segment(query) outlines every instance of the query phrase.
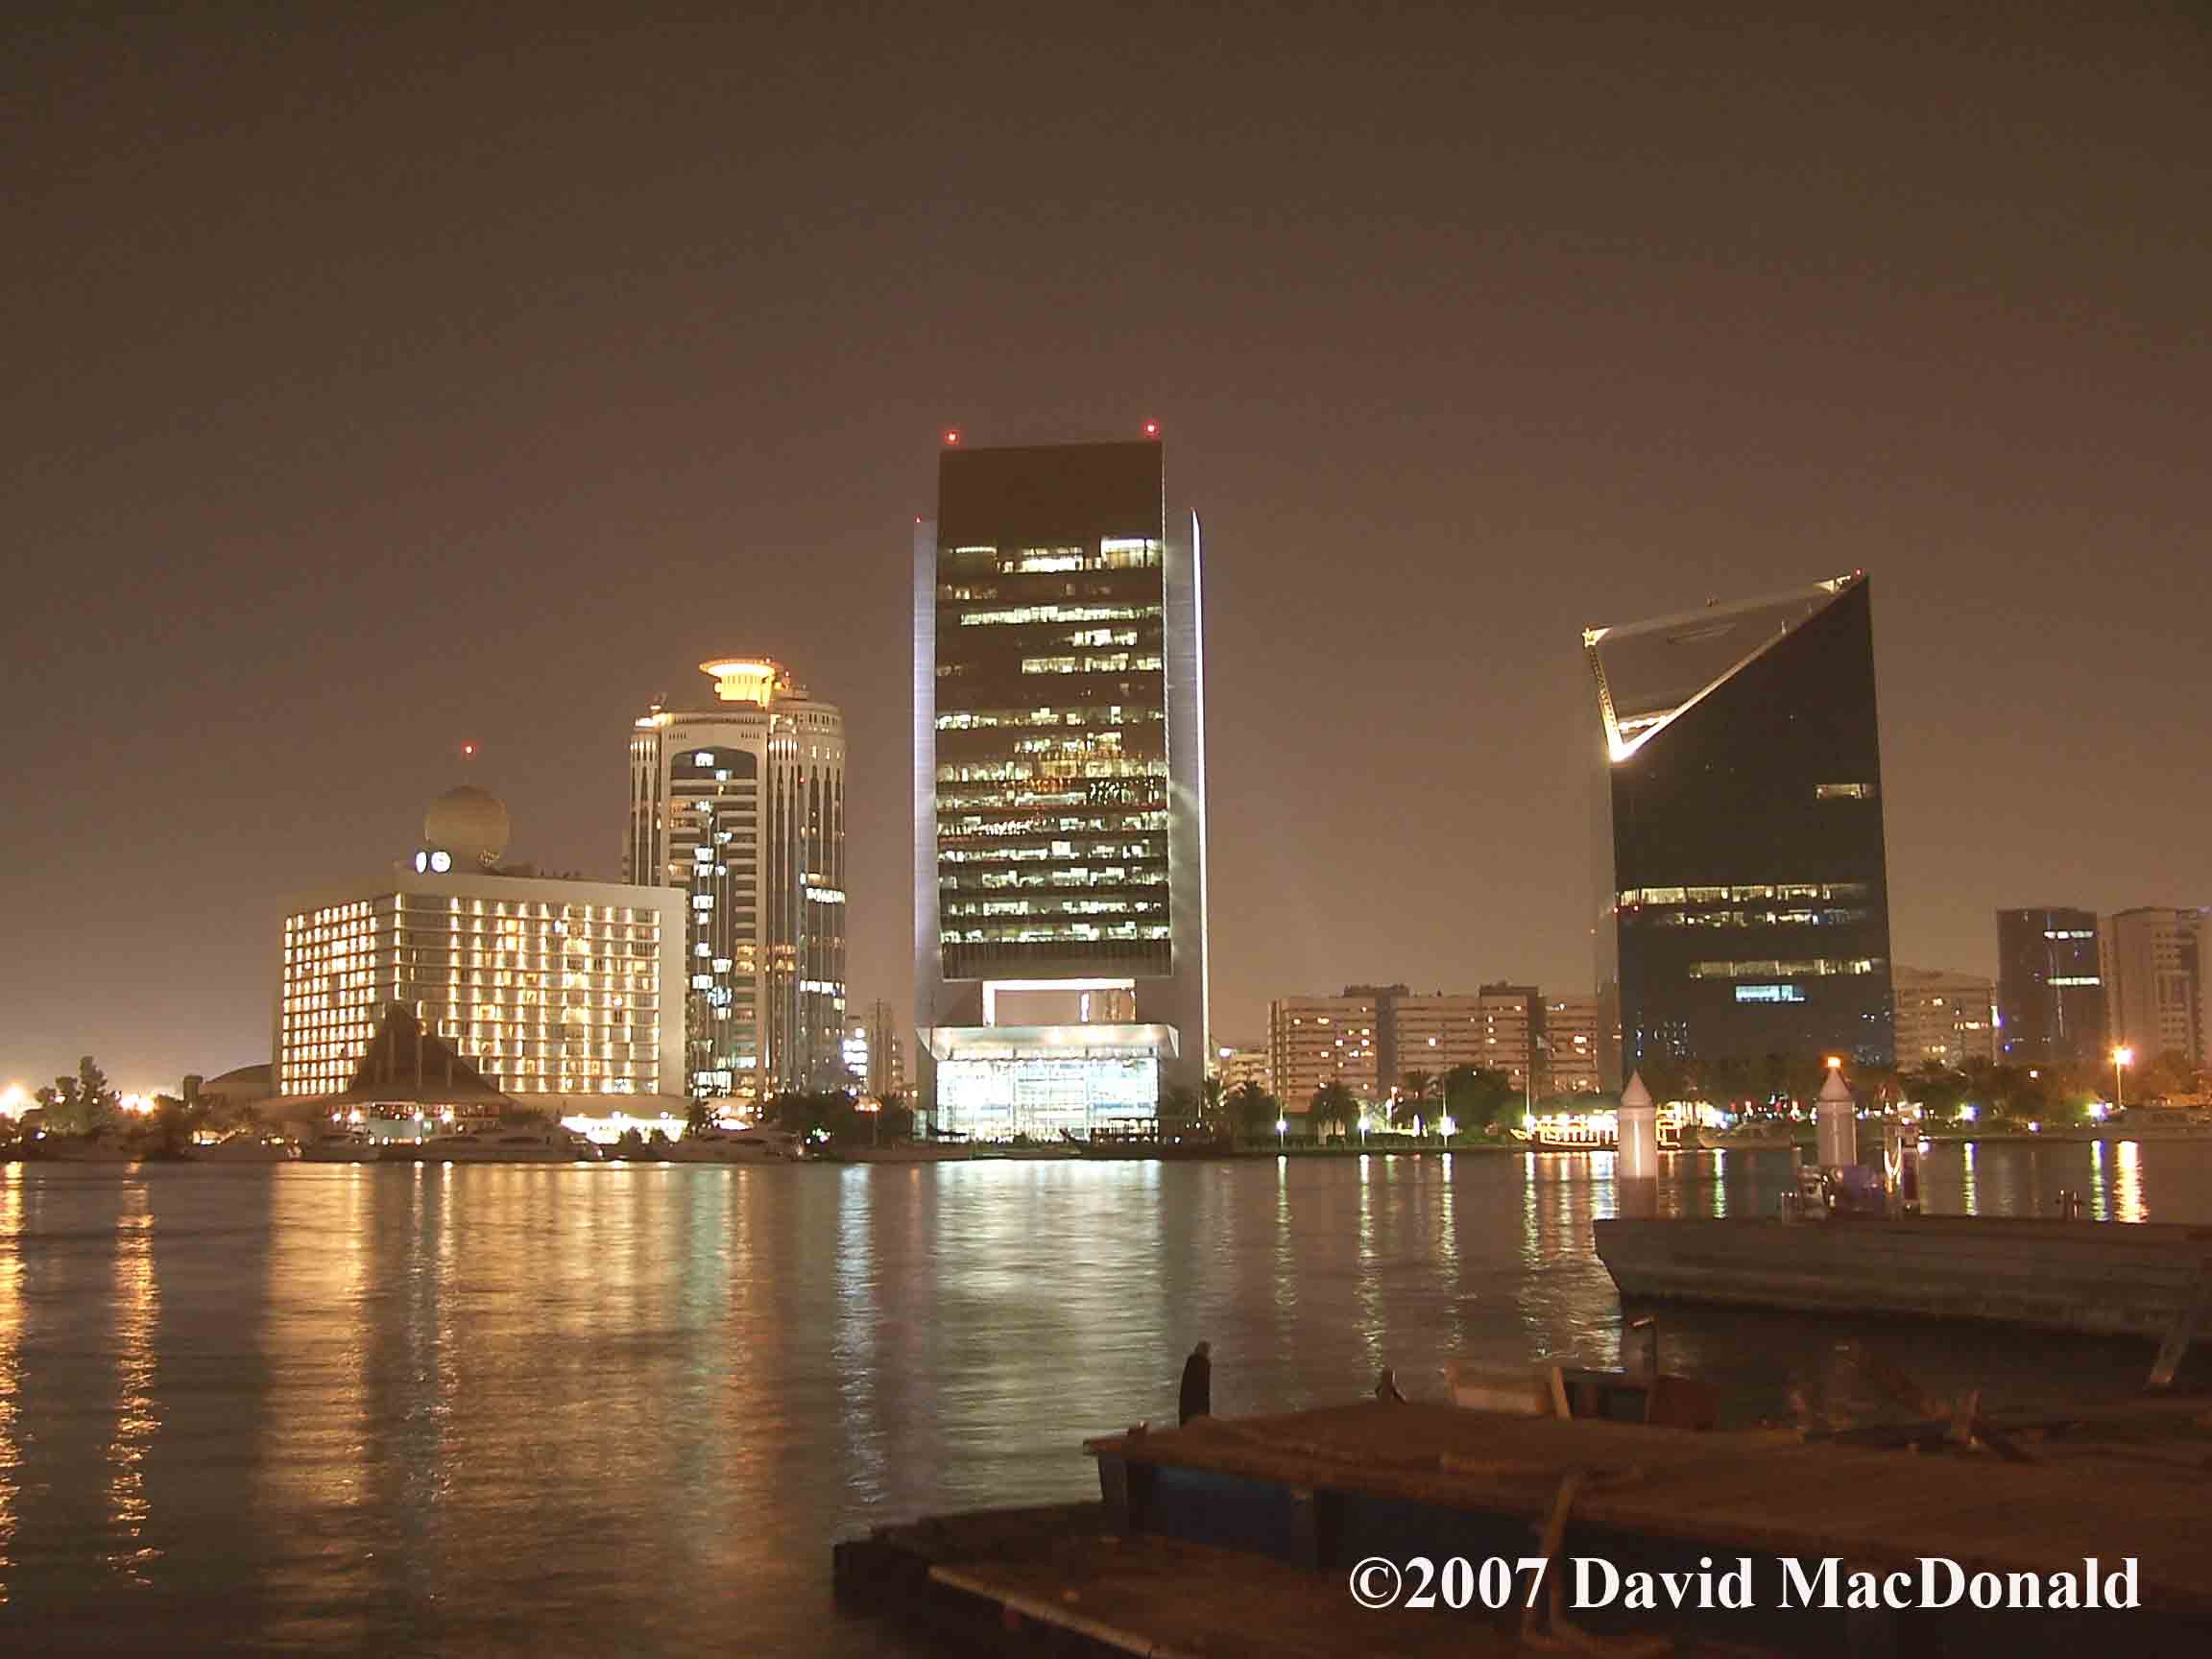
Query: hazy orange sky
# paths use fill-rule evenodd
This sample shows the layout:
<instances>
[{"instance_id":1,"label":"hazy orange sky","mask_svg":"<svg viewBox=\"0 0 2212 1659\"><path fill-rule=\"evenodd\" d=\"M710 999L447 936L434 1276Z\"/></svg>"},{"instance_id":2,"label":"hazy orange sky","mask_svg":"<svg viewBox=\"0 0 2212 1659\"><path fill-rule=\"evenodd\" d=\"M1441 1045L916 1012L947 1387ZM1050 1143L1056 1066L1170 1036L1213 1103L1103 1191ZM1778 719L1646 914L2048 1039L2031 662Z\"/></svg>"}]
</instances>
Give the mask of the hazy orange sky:
<instances>
[{"instance_id":1,"label":"hazy orange sky","mask_svg":"<svg viewBox=\"0 0 2212 1659\"><path fill-rule=\"evenodd\" d=\"M0 22L0 108L10 170L0 633L6 824L0 879L0 1081L45 1079L90 1049L132 1088L266 1058L282 898L377 870L414 845L421 804L467 774L511 802L517 857L610 876L619 868L629 721L713 653L772 653L846 711L852 747L854 996L905 998L910 949L909 544L948 423L975 443L1127 436L1162 421L1172 490L1206 520L1215 1036L1256 1037L1268 997L1383 978L1455 989L1503 976L1588 988L1596 722L1577 631L1863 567L1873 575L1897 959L1990 973L1998 905L2212 902L2204 586L2212 421L2212 44L2201 7L1744 9L1684 24L1671 10L1174 7L808 9L752 22L711 8L384 11L193 7L155 20L30 6Z\"/></svg>"}]
</instances>

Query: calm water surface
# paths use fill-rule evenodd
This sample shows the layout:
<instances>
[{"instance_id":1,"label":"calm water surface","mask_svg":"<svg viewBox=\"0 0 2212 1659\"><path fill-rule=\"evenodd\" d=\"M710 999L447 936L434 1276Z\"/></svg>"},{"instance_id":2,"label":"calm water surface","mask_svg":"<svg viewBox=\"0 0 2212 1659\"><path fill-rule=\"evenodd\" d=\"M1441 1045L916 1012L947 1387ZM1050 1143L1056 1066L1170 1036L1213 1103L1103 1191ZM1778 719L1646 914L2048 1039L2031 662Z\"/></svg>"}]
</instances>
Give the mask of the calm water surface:
<instances>
[{"instance_id":1,"label":"calm water surface","mask_svg":"<svg viewBox=\"0 0 2212 1659\"><path fill-rule=\"evenodd\" d=\"M0 1167L0 1651L903 1654L895 1631L834 1615L828 1593L830 1544L875 1522L966 1506L1093 1496L1083 1435L1172 1417L1180 1358L1201 1335L1215 1344L1215 1409L1231 1414L1358 1397L1389 1362L1409 1394L1437 1396L1447 1360L1618 1359L1621 1313L1588 1224L1613 1209L1610 1155L1206 1163L989 1163L921 1167L505 1166ZM2138 1386L2148 1355L2128 1346L1686 1310L1665 1318L1668 1366L1719 1379L1734 1418L1779 1412L1793 1388L1819 1410L1864 1411L1882 1363L1936 1389L1976 1383L1998 1407L2072 1403ZM2079 1189L2100 1217L2212 1221L2212 1147L2051 1144L1938 1151L1927 1169L1932 1210L2047 1214L2058 1187ZM1786 1157L1699 1154L1671 1159L1662 1202L1684 1214L1771 1211Z\"/></svg>"}]
</instances>

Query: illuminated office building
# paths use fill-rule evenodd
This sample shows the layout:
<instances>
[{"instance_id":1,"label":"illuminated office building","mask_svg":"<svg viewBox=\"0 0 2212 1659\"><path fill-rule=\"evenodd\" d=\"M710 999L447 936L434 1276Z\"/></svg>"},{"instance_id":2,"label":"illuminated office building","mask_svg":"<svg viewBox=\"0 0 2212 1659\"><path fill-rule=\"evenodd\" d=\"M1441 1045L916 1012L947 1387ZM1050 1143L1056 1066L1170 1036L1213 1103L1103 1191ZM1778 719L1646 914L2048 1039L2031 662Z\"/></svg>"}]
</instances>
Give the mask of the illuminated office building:
<instances>
[{"instance_id":1,"label":"illuminated office building","mask_svg":"<svg viewBox=\"0 0 2212 1659\"><path fill-rule=\"evenodd\" d=\"M630 740L631 806L624 873L631 881L667 886L685 895L688 1044L685 1089L697 1098L728 1097L752 1106L781 1092L842 1089L846 1017L845 741L840 709L809 697L781 663L766 659L723 659L700 665L714 682L712 696L690 704L658 705L636 721Z\"/></svg>"},{"instance_id":2,"label":"illuminated office building","mask_svg":"<svg viewBox=\"0 0 2212 1659\"><path fill-rule=\"evenodd\" d=\"M1869 584L1860 573L1778 595L1583 634L1601 723L1599 954L1601 1059L1609 1088L1625 1072L1657 1057L1721 1062L1845 1054L1863 1064L1888 1065L1893 1046L1888 921Z\"/></svg>"},{"instance_id":3,"label":"illuminated office building","mask_svg":"<svg viewBox=\"0 0 2212 1659\"><path fill-rule=\"evenodd\" d=\"M2033 1068L2049 1065L2103 1066L2105 1053L2106 1007L2098 914L2088 909L2043 906L2004 910L1997 913L1998 967L1997 1000L2002 1052L2008 1063Z\"/></svg>"},{"instance_id":4,"label":"illuminated office building","mask_svg":"<svg viewBox=\"0 0 2212 1659\"><path fill-rule=\"evenodd\" d=\"M327 1095L346 1090L395 1003L472 1069L486 1086L529 1106L535 1098L563 1111L568 1099L679 1094L684 1067L683 897L667 890L534 876L498 865L508 827L505 806L480 790L465 787L440 799L426 818L423 844L391 875L296 901L286 909L275 1036L275 1087L279 1097Z\"/></svg>"},{"instance_id":5,"label":"illuminated office building","mask_svg":"<svg viewBox=\"0 0 2212 1659\"><path fill-rule=\"evenodd\" d=\"M942 1129L989 1138L1084 1132L1104 1122L1193 1115L1206 1077L1207 1012L1198 522L1192 513L1166 509L1162 445L1146 441L971 450L950 436L939 462L937 517L915 526L915 755L918 1081L922 1103Z\"/></svg>"}]
</instances>

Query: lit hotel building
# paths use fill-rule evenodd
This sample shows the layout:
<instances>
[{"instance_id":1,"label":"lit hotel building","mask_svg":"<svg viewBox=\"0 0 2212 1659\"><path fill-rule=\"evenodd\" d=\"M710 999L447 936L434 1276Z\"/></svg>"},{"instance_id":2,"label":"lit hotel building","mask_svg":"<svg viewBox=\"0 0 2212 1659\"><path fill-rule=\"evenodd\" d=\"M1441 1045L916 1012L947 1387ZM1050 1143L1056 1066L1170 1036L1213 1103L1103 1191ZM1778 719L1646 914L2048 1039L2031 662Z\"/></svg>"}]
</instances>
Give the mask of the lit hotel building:
<instances>
[{"instance_id":1,"label":"lit hotel building","mask_svg":"<svg viewBox=\"0 0 2212 1659\"><path fill-rule=\"evenodd\" d=\"M669 995L683 974L683 899L667 890L504 873L496 864L507 835L505 806L480 790L463 787L440 798L426 818L424 844L391 876L294 902L285 912L275 1039L275 1091L281 1097L322 1096L345 1092L393 1005L406 1009L422 1031L443 1040L491 1088L525 1106L541 1097L553 1110L589 1109L591 1100L677 1094L685 1062L682 998Z\"/></svg>"},{"instance_id":2,"label":"lit hotel building","mask_svg":"<svg viewBox=\"0 0 2212 1659\"><path fill-rule=\"evenodd\" d=\"M2031 1068L2064 1065L2101 1067L2105 1064L2106 1003L2097 913L2083 908L2038 906L1998 911L1998 1003L2001 1047L2008 1062Z\"/></svg>"},{"instance_id":3,"label":"lit hotel building","mask_svg":"<svg viewBox=\"0 0 2212 1659\"><path fill-rule=\"evenodd\" d=\"M688 1048L682 1092L754 1105L781 1092L843 1088L846 1012L845 742L840 709L809 697L781 664L769 659L725 659L700 665L714 682L712 696L693 704L657 706L636 721L630 739L630 815L624 867L629 881L676 889L688 921L685 943Z\"/></svg>"},{"instance_id":4,"label":"lit hotel building","mask_svg":"<svg viewBox=\"0 0 2212 1659\"><path fill-rule=\"evenodd\" d=\"M1208 1058L1198 520L1166 505L1162 445L1143 441L971 450L950 434L940 457L936 519L917 523L914 540L918 1093L939 1129L985 1139L1087 1131L1104 1123L1195 1112Z\"/></svg>"},{"instance_id":5,"label":"lit hotel building","mask_svg":"<svg viewBox=\"0 0 2212 1659\"><path fill-rule=\"evenodd\" d=\"M1601 1059L1608 1087L1654 1056L1712 1061L1847 1054L1862 1064L1888 1065L1893 1051L1889 937L1869 584L1858 573L1765 599L1716 606L1655 620L1584 631L1602 731L1599 957Z\"/></svg>"}]
</instances>

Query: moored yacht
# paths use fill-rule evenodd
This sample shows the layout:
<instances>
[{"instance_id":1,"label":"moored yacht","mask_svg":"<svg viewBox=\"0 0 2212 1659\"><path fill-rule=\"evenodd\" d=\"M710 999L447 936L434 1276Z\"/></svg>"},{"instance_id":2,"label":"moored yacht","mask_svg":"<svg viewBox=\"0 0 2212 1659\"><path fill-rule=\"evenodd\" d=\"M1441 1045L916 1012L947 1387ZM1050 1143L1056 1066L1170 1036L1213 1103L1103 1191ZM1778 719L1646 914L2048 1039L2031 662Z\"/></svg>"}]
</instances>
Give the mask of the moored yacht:
<instances>
[{"instance_id":1,"label":"moored yacht","mask_svg":"<svg viewBox=\"0 0 2212 1659\"><path fill-rule=\"evenodd\" d=\"M387 1145L381 1155L388 1161L438 1163L564 1163L599 1161L600 1153L589 1141L556 1122L500 1123L466 1132L434 1136L419 1143Z\"/></svg>"},{"instance_id":2,"label":"moored yacht","mask_svg":"<svg viewBox=\"0 0 2212 1659\"><path fill-rule=\"evenodd\" d=\"M661 1159L668 1162L740 1164L795 1162L805 1157L802 1138L795 1132L768 1127L757 1127L736 1130L711 1129L703 1134L689 1133L661 1149Z\"/></svg>"},{"instance_id":3,"label":"moored yacht","mask_svg":"<svg viewBox=\"0 0 2212 1659\"><path fill-rule=\"evenodd\" d=\"M304 1141L300 1147L300 1160L306 1162L330 1163L372 1163L379 1159L379 1144L361 1130L331 1126Z\"/></svg>"},{"instance_id":4,"label":"moored yacht","mask_svg":"<svg viewBox=\"0 0 2212 1659\"><path fill-rule=\"evenodd\" d=\"M193 1148L193 1155L197 1161L215 1163L251 1163L263 1164L288 1162L300 1157L298 1146L281 1137L246 1132L232 1135L221 1141Z\"/></svg>"}]
</instances>

